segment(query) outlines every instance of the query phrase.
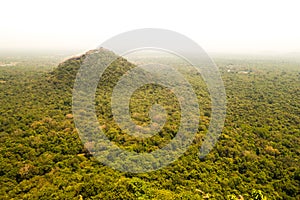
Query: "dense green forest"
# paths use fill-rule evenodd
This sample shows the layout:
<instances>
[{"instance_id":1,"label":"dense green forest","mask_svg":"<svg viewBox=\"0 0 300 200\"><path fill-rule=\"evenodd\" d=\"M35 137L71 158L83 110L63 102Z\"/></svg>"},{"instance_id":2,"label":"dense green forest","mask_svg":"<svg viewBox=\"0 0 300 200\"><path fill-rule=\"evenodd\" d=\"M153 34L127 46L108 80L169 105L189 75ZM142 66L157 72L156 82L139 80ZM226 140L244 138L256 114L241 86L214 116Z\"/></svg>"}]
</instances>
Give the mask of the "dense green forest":
<instances>
[{"instance_id":1,"label":"dense green forest","mask_svg":"<svg viewBox=\"0 0 300 200\"><path fill-rule=\"evenodd\" d=\"M28 59L24 62L18 58L1 58L0 79L0 199L144 199L293 199L300 199L300 61L284 59L254 58L249 59L241 57L236 58L216 57L215 62L219 66L226 89L227 99L227 112L224 129L216 146L204 159L199 159L199 149L210 122L210 98L204 82L197 73L183 72L194 88L201 108L199 130L194 141L185 154L169 166L152 172L135 174L117 171L99 162L83 145L74 126L72 111L72 90L77 71L84 59L85 55L69 59L54 67L61 58ZM145 124L149 123L149 115L145 112L154 101L164 105L168 115L167 122L158 134L145 141L140 141L125 133L114 123L109 103L113 87L124 73L135 66L125 59L120 57L106 70L99 84L95 101L97 115L102 128L109 139L128 151L143 152L150 152L162 147L172 139L176 133L179 116L179 105L171 91L166 88L153 85L146 85L135 92L131 103L132 117L137 123Z\"/></svg>"}]
</instances>

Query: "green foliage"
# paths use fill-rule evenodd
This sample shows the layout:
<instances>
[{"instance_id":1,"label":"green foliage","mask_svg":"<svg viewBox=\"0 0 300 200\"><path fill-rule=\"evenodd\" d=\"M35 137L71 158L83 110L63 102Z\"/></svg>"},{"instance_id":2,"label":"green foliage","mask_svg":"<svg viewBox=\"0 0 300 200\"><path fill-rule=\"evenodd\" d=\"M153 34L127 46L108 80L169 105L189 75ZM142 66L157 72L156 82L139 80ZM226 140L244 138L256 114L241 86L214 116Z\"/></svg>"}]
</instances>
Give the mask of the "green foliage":
<instances>
[{"instance_id":1,"label":"green foliage","mask_svg":"<svg viewBox=\"0 0 300 200\"><path fill-rule=\"evenodd\" d=\"M235 60L221 59L217 60L226 88L228 104L226 121L223 133L213 151L201 161L198 157L198 151L210 121L210 104L209 93L205 88L205 84L198 74L183 71L184 76L191 82L198 98L201 109L199 129L193 144L181 158L165 168L145 174L133 174L116 171L98 162L83 146L74 125L71 108L72 100L72 89L76 73L84 57L77 57L60 64L58 68L52 71L53 66L39 70L35 67L31 68L19 66L11 67L0 67L0 139L0 199L300 199L300 171L299 166L300 144L300 106L299 99L300 71L297 63L262 60ZM143 141L135 138L120 129L113 120L109 104L112 88L126 71L135 66L120 57L106 71L97 91L95 106L101 127L109 138L119 146L129 151L150 152L162 147L175 136L180 118L178 101L169 89L155 85L146 85L133 94L131 103L132 119L143 126L149 123L149 108L155 101L164 106L168 116L168 121L160 132L154 136ZM247 74L238 72L248 70ZM232 71L228 72L229 67Z\"/></svg>"},{"instance_id":2,"label":"green foliage","mask_svg":"<svg viewBox=\"0 0 300 200\"><path fill-rule=\"evenodd\" d=\"M253 190L251 193L251 198L254 200L267 200L266 196L265 198L261 190Z\"/></svg>"}]
</instances>

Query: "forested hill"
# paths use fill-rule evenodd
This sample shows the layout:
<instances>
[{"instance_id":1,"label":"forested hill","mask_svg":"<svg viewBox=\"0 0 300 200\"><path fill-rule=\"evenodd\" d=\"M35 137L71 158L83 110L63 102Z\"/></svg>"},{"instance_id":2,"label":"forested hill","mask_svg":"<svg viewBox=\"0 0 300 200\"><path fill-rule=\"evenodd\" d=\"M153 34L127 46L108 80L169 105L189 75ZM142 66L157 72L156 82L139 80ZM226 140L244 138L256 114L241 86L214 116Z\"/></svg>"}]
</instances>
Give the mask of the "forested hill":
<instances>
[{"instance_id":1,"label":"forested hill","mask_svg":"<svg viewBox=\"0 0 300 200\"><path fill-rule=\"evenodd\" d=\"M81 66L86 58L92 55L98 56L97 60L98 59L108 59L117 58L110 66L106 71L106 72L102 78L105 82L111 82L115 79L121 75L126 71L135 66L129 62L125 59L113 53L113 52L103 48L98 48L100 49L91 50L79 56L75 56L70 58L59 64L57 68L56 68L50 73L48 78L55 84L59 84L62 87L69 87L73 88L73 85L78 71Z\"/></svg>"},{"instance_id":2,"label":"forested hill","mask_svg":"<svg viewBox=\"0 0 300 200\"><path fill-rule=\"evenodd\" d=\"M148 173L137 174L120 172L102 164L93 157L82 144L74 124L72 112L72 89L76 74L86 55L82 55L65 61L51 72L45 72L30 68L5 66L0 69L0 199L123 199L264 199L280 199L285 200L300 199L300 99L300 69L298 64L290 62L221 59L216 62L220 67L227 94L227 114L222 135L213 150L203 159L199 159L198 155L202 140L210 121L210 99L204 83L198 75L187 73L186 78L193 84L201 109L200 123L194 142L183 156L167 167ZM99 83L95 101L97 115L102 128L109 139L128 151L143 152L150 152L162 147L176 135L177 124L180 119L178 102L170 90L160 86L146 85L134 93L131 104L133 120L143 125L149 123L149 105L157 102L164 106L168 114L168 120L163 129L148 140L140 141L122 131L113 121L109 103L113 87L124 73L135 66L120 56L105 72ZM105 50L108 56L114 53Z\"/></svg>"}]
</instances>

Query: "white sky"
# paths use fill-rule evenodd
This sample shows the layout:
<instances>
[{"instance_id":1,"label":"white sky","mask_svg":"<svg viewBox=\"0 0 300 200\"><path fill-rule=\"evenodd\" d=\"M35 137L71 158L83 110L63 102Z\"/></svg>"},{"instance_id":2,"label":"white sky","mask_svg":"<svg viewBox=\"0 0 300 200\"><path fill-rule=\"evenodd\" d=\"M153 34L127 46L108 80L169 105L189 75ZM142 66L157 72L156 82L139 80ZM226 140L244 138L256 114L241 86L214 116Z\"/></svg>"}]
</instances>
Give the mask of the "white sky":
<instances>
[{"instance_id":1,"label":"white sky","mask_svg":"<svg viewBox=\"0 0 300 200\"><path fill-rule=\"evenodd\" d=\"M0 0L0 49L34 50L84 50L93 49L110 37L123 32L139 28L160 28L169 29L181 33L194 40L207 51L212 52L294 52L300 52L300 1L285 0L280 1L256 0L247 1L235 0L178 1L158 0L119 0L92 1L32 0Z\"/></svg>"}]
</instances>

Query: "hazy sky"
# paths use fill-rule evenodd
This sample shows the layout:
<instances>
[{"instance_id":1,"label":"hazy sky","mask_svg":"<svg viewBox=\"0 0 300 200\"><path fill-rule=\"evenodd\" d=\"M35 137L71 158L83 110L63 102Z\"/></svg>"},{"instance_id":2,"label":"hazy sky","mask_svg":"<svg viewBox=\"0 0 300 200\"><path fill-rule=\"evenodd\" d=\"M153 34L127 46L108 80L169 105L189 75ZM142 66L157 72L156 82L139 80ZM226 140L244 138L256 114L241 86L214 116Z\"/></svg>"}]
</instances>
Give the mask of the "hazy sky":
<instances>
[{"instance_id":1,"label":"hazy sky","mask_svg":"<svg viewBox=\"0 0 300 200\"><path fill-rule=\"evenodd\" d=\"M0 49L30 50L34 49L51 50L86 50L94 48L110 37L123 32L139 28L161 28L168 29L182 33L195 41L207 51L212 52L283 52L300 52L300 1L286 0L282 1L254 0L249 1L233 0L180 1L156 0L147 1L137 0L74 1L50 0L39 1L31 0L1 0L0 17Z\"/></svg>"}]
</instances>

